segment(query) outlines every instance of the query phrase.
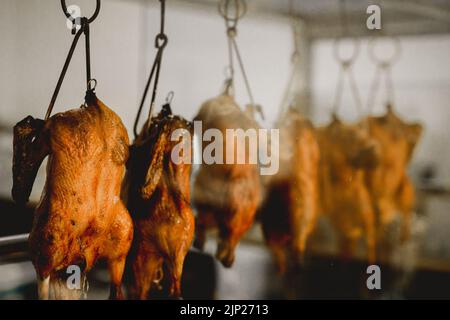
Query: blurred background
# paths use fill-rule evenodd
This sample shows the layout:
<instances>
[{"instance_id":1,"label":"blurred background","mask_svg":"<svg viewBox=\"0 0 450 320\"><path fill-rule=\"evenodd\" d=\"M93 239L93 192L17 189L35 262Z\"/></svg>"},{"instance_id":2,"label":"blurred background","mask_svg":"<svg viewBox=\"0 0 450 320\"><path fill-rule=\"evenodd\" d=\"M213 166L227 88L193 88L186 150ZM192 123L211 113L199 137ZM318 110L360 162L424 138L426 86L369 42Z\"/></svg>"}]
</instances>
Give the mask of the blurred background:
<instances>
[{"instance_id":1,"label":"blurred background","mask_svg":"<svg viewBox=\"0 0 450 320\"><path fill-rule=\"evenodd\" d=\"M421 122L425 129L408 170L418 193L411 241L393 248L390 258L382 262L382 290L371 292L366 288L366 264L362 258L343 263L338 256L334 231L326 219L320 219L318 227L309 243L307 258L301 269L287 278L277 277L270 254L263 241L258 223L239 245L235 265L227 271L209 255L214 253L215 240L208 240L206 254L193 250L187 258L183 282L185 298L247 299L326 298L450 298L450 133L450 0L374 1L346 0L344 10L339 0L248 0L247 15L239 22L237 39L256 102L261 104L266 117L262 124L270 129L287 100L296 100L298 108L318 126L329 122L340 67L333 54L335 38L342 38L342 52L350 54L356 37L359 49L353 70L362 101L366 104L376 68L368 53L369 39L380 35L376 50L387 57L396 47L390 36L397 36L401 50L399 57L392 65L392 84L397 112L404 120ZM32 207L39 199L45 177L45 165L42 166L33 190L30 208L19 208L11 201L12 171L12 126L27 115L43 118L72 39L58 0L0 0L0 184L0 299L36 298L34 269L26 257L25 234L29 232L32 219ZM153 39L159 28L159 3L155 0L103 0L100 14L91 27L91 53L92 75L98 82L96 94L121 117L131 136L134 118L155 52ZM226 76L227 46L224 21L218 12L216 0L167 0L166 30L169 40L163 61L157 105L161 105L170 91L174 91L173 111L189 119L193 118L202 102L219 94ZM66 76L54 110L58 112L79 107L83 101L85 89L84 48L80 41ZM101 265L90 276L90 299L107 298L108 280L106 272ZM354 122L359 116L349 91L342 91L341 118ZM367 30L367 7L372 4L381 6L382 30ZM76 0L66 3L78 5L87 17L94 11L95 0ZM242 79L238 76L235 84L237 101L243 105L248 102ZM374 104L374 114L383 113L383 85ZM298 51L298 59L293 63L293 51Z\"/></svg>"}]
</instances>

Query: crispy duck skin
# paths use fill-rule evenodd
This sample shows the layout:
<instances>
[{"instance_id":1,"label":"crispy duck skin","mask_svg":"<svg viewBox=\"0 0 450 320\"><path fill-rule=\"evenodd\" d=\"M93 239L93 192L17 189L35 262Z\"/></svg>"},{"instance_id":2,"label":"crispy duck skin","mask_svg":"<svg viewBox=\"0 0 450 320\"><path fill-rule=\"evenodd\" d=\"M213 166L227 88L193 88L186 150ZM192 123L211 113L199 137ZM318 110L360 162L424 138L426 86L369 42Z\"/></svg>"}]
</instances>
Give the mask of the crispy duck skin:
<instances>
[{"instance_id":1,"label":"crispy duck skin","mask_svg":"<svg viewBox=\"0 0 450 320\"><path fill-rule=\"evenodd\" d=\"M321 211L329 217L336 230L340 245L341 254L344 259L348 259L352 257L359 240L365 238L367 246L367 258L370 263L374 262L376 257L375 242L375 217L369 194L365 182L365 169L374 167L378 164L379 148L375 141L371 139L366 128L362 126L345 124L336 118L329 125L318 129L317 134L319 141L321 155L320 168L320 176L321 190L320 195Z\"/></svg>"},{"instance_id":2,"label":"crispy duck skin","mask_svg":"<svg viewBox=\"0 0 450 320\"><path fill-rule=\"evenodd\" d=\"M276 175L268 177L265 187L265 197L259 210L259 214L261 218L263 233L267 244L271 250L275 260L278 272L282 274L287 271L289 262L300 262L303 258L306 248L307 240L313 231L316 224L318 212L318 182L319 148L314 129L310 121L304 118L295 110L290 108L281 121L280 132L280 150L280 169Z\"/></svg>"},{"instance_id":3,"label":"crispy duck skin","mask_svg":"<svg viewBox=\"0 0 450 320\"><path fill-rule=\"evenodd\" d=\"M134 299L147 299L152 288L158 285L159 281L164 277L165 283L169 283L169 294L173 297L181 297L181 281L184 261L194 237L195 220L190 204L190 179L191 165L189 161L182 161L175 163L172 158L172 152L177 144L181 143L178 139L172 140L172 135L175 130L181 129L189 135L182 138L187 147L179 152L180 160L185 157L190 159L192 153L190 140L192 135L192 127L191 123L178 116L172 116L169 106L165 106L158 116L153 118L149 129L144 129L137 138L132 147L126 180L126 187L128 191L128 208L133 218L135 226L135 234L132 249L129 256L129 261L132 271L132 278L130 292L130 297Z\"/></svg>"},{"instance_id":4,"label":"crispy duck skin","mask_svg":"<svg viewBox=\"0 0 450 320\"><path fill-rule=\"evenodd\" d=\"M27 202L38 169L44 159L48 154L47 177L41 199L36 209L32 228L29 238L31 258L37 272L39 297L45 300L49 295L48 284L70 265L79 265L84 275L90 270L97 260L102 259L107 261L111 278L110 298L122 298L121 282L126 256L130 247L133 235L131 218L120 198L121 183L125 172L125 164L128 157L128 134L119 117L99 100L95 98L88 106L57 114L45 122L28 117L15 126L14 131L13 198L19 202Z\"/></svg>"},{"instance_id":5,"label":"crispy duck skin","mask_svg":"<svg viewBox=\"0 0 450 320\"><path fill-rule=\"evenodd\" d=\"M398 213L402 216L401 233L401 240L404 241L410 238L411 219L415 203L415 194L414 187L407 174L407 167L409 163L416 145L422 132L422 125L415 123L406 123L396 115L389 105L386 114L379 117L368 117L367 121L372 138L376 140L380 146L380 163L377 167L367 171L366 180L374 207L376 211L378 224L377 229L378 238L382 239L385 235L386 229L391 224Z\"/></svg>"},{"instance_id":6,"label":"crispy duck skin","mask_svg":"<svg viewBox=\"0 0 450 320\"><path fill-rule=\"evenodd\" d=\"M216 258L226 267L231 267L235 258L235 250L240 240L253 224L261 196L260 178L257 164L251 164L247 160L245 164L216 164L202 164L194 182L193 200L197 211L195 248L203 249L207 229L211 227L217 227L219 232L219 239L216 254ZM207 101L203 104L194 120L201 121L203 133L208 129L219 129L223 136L224 159L227 151L236 155L236 142L234 151L226 148L227 143L226 129L241 129L245 130L258 127L257 123L242 111L231 96L224 94ZM204 141L203 146L203 151L209 143ZM246 160L250 151L246 147Z\"/></svg>"}]
</instances>

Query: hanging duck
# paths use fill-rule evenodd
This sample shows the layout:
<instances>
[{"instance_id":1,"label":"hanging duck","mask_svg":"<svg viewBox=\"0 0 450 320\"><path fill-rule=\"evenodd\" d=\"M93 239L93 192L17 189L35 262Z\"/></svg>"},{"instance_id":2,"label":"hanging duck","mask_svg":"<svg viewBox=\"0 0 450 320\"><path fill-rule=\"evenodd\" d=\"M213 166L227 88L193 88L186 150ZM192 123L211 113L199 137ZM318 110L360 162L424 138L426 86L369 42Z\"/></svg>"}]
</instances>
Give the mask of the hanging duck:
<instances>
[{"instance_id":1,"label":"hanging duck","mask_svg":"<svg viewBox=\"0 0 450 320\"><path fill-rule=\"evenodd\" d=\"M27 202L38 170L44 159L48 156L46 183L39 203L35 211L32 229L29 238L31 260L36 270L38 281L38 295L40 299L78 299L85 288L68 289L65 280L68 268L79 267L84 284L86 275L100 259L107 262L111 279L110 299L122 299L121 283L126 257L131 244L133 229L131 218L120 198L120 191L128 154L128 137L127 132L120 118L101 101L97 98L91 85L94 81L90 76L89 45L86 46L88 88L84 105L78 108L50 116L58 92L79 37L84 34L89 44L89 23L95 19L96 13L91 19L81 18L81 29L76 34L70 51L50 104L45 120L35 119L29 116L15 125L14 130L13 181L12 195L15 201L22 203ZM101 1L97 1L98 9Z\"/></svg>"}]
</instances>

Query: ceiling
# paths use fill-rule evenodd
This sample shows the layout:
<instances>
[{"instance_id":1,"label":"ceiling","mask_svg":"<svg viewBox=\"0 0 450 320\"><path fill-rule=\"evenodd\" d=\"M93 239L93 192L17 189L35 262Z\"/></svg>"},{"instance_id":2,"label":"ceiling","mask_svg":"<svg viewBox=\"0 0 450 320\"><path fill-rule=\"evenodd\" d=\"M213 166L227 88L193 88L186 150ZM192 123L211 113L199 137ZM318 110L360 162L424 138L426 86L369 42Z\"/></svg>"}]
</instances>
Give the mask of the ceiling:
<instances>
[{"instance_id":1,"label":"ceiling","mask_svg":"<svg viewBox=\"0 0 450 320\"><path fill-rule=\"evenodd\" d=\"M254 12L262 12L290 16L294 14L302 18L307 23L309 36L313 38L321 38L341 36L343 33L351 35L368 35L371 31L366 28L366 20L368 16L365 11L370 4L378 4L381 8L382 32L389 35L409 35L450 33L450 0L332 0L291 0L270 0L247 0L248 10ZM207 6L217 6L219 0L183 0L188 2L200 4ZM343 25L348 25L344 29Z\"/></svg>"}]
</instances>

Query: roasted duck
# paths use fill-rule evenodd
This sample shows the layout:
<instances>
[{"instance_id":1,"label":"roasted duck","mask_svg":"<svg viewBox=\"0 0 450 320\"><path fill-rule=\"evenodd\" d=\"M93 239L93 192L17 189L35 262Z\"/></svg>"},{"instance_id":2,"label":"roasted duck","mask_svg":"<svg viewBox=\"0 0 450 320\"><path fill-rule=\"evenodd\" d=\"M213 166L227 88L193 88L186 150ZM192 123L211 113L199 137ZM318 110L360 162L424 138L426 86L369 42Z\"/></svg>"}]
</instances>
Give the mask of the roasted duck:
<instances>
[{"instance_id":1,"label":"roasted duck","mask_svg":"<svg viewBox=\"0 0 450 320\"><path fill-rule=\"evenodd\" d=\"M39 299L49 298L49 284L61 282L60 275L65 273L67 267L71 265L79 265L84 276L98 260L102 259L107 261L111 278L110 298L122 298L121 282L126 256L131 244L133 232L131 219L120 197L121 184L125 170L125 163L128 157L128 139L127 132L118 116L91 93L91 97L87 100L87 106L54 115L46 121L35 119L30 116L14 126L13 188L12 193L14 200L21 203L27 202L39 167L48 154L47 177L41 199L36 209L32 228L29 238L31 258L37 272ZM60 290L64 285L53 293L55 298L68 298Z\"/></svg>"},{"instance_id":2,"label":"roasted duck","mask_svg":"<svg viewBox=\"0 0 450 320\"><path fill-rule=\"evenodd\" d=\"M407 167L412 156L415 147L420 137L422 130L422 126L416 123L409 124L400 119L395 113L389 105L386 115L378 117L368 117L367 121L372 138L376 140L380 147L380 162L377 167L367 171L367 176L366 180L374 206L376 211L378 223L378 236L381 240L385 236L386 228L391 224L398 213L402 214L401 240L407 240L410 236L410 227L413 209L415 202L415 194L414 187L407 174Z\"/></svg>"},{"instance_id":3,"label":"roasted duck","mask_svg":"<svg viewBox=\"0 0 450 320\"><path fill-rule=\"evenodd\" d=\"M193 245L198 248L203 249L207 227L218 227L219 240L215 257L226 267L231 267L235 258L235 249L240 240L253 224L257 208L260 202L261 192L260 179L258 169L258 164L251 164L249 160L240 165L236 161L231 164L222 163L202 164L196 177L194 185L193 200L198 213L196 223L196 240ZM234 148L225 148L234 142L226 136L226 129L244 129L257 128L257 123L242 111L231 96L224 94L208 101L203 104L194 120L202 122L202 134L209 129L216 129L222 133L223 141L224 158L228 157L236 159L237 153L237 143L235 138ZM249 149L247 144L245 148L245 159L249 159ZM203 140L203 150L209 144Z\"/></svg>"},{"instance_id":4,"label":"roasted duck","mask_svg":"<svg viewBox=\"0 0 450 320\"><path fill-rule=\"evenodd\" d=\"M321 209L330 219L336 230L340 245L342 257L346 259L351 258L355 250L359 240L365 238L366 242L369 262L375 262L375 217L369 194L364 180L365 169L377 166L379 155L379 149L375 141L369 137L368 132L363 126L345 124L336 118L328 126L318 129L317 135L319 140L321 160L320 167L321 197L320 197Z\"/></svg>"},{"instance_id":5,"label":"roasted duck","mask_svg":"<svg viewBox=\"0 0 450 320\"><path fill-rule=\"evenodd\" d=\"M309 121L304 118L294 109L290 108L283 117L280 128L280 169L276 175L266 177L265 182L265 198L259 211L266 243L270 248L275 259L278 271L281 275L287 270L289 262L296 262L302 260L306 247L307 239L314 229L318 212L317 208L318 202L318 182L319 148L314 129Z\"/></svg>"},{"instance_id":6,"label":"roasted duck","mask_svg":"<svg viewBox=\"0 0 450 320\"><path fill-rule=\"evenodd\" d=\"M132 215L135 226L135 234L132 248L129 259L132 271L132 278L130 296L135 299L147 299L151 289L158 286L159 281L165 278L169 284L169 294L174 297L181 297L181 280L184 260L194 237L195 220L190 204L190 183L192 144L191 138L193 133L192 124L178 116L173 116L169 106L165 105L157 117L153 117L149 128L147 123L132 146L126 181L128 193L128 208ZM176 135L177 131L183 134L180 136Z\"/></svg>"}]
</instances>

